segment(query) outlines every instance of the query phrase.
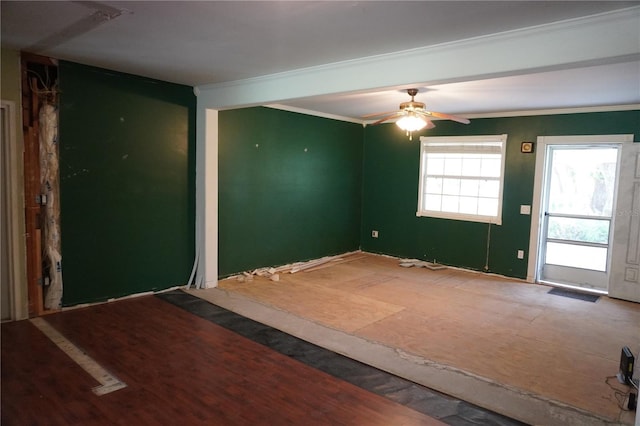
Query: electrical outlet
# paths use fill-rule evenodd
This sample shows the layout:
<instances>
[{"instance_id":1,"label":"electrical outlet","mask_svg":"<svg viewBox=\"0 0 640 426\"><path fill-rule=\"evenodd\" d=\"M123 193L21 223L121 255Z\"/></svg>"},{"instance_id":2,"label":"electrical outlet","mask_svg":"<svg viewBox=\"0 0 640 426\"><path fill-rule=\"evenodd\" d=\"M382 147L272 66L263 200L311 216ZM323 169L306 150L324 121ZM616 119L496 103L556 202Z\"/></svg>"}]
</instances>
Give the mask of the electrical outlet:
<instances>
[{"instance_id":1,"label":"electrical outlet","mask_svg":"<svg viewBox=\"0 0 640 426\"><path fill-rule=\"evenodd\" d=\"M523 259L524 257L524 250L518 250L517 253L517 258L519 259Z\"/></svg>"},{"instance_id":2,"label":"electrical outlet","mask_svg":"<svg viewBox=\"0 0 640 426\"><path fill-rule=\"evenodd\" d=\"M531 213L531 206L529 205L520 205L520 214L525 215L530 215Z\"/></svg>"},{"instance_id":3,"label":"electrical outlet","mask_svg":"<svg viewBox=\"0 0 640 426\"><path fill-rule=\"evenodd\" d=\"M372 238L378 238L379 234L380 233L376 230L372 230L371 234Z\"/></svg>"}]
</instances>

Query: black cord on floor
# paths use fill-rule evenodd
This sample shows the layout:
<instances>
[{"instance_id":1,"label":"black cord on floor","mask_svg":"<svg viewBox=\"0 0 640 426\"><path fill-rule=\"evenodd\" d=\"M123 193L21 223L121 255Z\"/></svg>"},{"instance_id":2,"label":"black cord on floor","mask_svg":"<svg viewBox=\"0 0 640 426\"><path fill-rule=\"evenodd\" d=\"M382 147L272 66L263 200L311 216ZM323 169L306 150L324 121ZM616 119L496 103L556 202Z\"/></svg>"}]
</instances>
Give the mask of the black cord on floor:
<instances>
[{"instance_id":1,"label":"black cord on floor","mask_svg":"<svg viewBox=\"0 0 640 426\"><path fill-rule=\"evenodd\" d=\"M615 379L618 380L617 376L609 376L605 379L605 383L612 389L619 408L623 411L631 411L635 410L636 400L636 394L632 392L634 387L629 386L629 389L625 392L621 391L612 385L610 382L611 379Z\"/></svg>"}]
</instances>

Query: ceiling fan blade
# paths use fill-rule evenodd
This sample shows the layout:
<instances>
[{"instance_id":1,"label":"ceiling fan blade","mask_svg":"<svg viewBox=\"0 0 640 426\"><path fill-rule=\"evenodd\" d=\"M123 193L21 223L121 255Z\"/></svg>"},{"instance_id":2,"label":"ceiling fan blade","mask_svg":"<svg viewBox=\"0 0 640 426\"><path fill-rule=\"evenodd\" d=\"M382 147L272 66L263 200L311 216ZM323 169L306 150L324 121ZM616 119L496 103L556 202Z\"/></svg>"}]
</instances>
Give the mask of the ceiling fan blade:
<instances>
[{"instance_id":1,"label":"ceiling fan blade","mask_svg":"<svg viewBox=\"0 0 640 426\"><path fill-rule=\"evenodd\" d=\"M469 124L470 120L465 118L452 115L448 114L430 111L425 111L427 114L437 118L446 119L458 122L464 124Z\"/></svg>"},{"instance_id":2,"label":"ceiling fan blade","mask_svg":"<svg viewBox=\"0 0 640 426\"><path fill-rule=\"evenodd\" d=\"M377 121L373 123L370 124L372 125L376 125L393 118L397 116L403 115L403 113L401 112L396 112L392 114L382 118Z\"/></svg>"},{"instance_id":3,"label":"ceiling fan blade","mask_svg":"<svg viewBox=\"0 0 640 426\"><path fill-rule=\"evenodd\" d=\"M386 112L381 112L369 114L361 116L361 118L368 118L385 115L391 114L396 112L398 111L390 111Z\"/></svg>"}]
</instances>

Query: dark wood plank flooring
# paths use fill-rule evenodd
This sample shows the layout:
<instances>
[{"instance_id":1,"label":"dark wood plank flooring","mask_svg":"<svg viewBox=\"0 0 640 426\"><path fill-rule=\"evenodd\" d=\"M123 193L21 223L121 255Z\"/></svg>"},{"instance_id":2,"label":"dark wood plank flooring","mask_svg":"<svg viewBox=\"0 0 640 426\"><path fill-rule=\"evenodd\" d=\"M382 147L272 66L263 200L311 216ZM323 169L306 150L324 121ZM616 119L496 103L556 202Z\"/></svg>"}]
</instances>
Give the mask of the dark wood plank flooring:
<instances>
[{"instance_id":1,"label":"dark wood plank flooring","mask_svg":"<svg viewBox=\"0 0 640 426\"><path fill-rule=\"evenodd\" d=\"M171 425L246 425L264 424L291 425L438 425L443 423L303 364L153 297L149 296L49 315L45 319L72 342L127 384L127 388L102 396L95 396L90 389L98 384L28 321L2 324L1 425Z\"/></svg>"}]
</instances>

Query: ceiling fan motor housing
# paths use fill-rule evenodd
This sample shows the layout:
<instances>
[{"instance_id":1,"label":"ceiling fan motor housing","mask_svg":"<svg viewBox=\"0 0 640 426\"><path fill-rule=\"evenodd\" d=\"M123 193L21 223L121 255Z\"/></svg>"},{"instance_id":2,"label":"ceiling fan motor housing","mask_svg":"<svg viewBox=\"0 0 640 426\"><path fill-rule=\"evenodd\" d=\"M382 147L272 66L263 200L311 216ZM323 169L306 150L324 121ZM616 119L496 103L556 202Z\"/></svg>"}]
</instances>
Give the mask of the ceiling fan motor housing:
<instances>
[{"instance_id":1,"label":"ceiling fan motor housing","mask_svg":"<svg viewBox=\"0 0 640 426\"><path fill-rule=\"evenodd\" d=\"M425 104L421 102L410 101L408 102L404 102L400 104L400 110L406 110L411 111L420 109L424 110L425 106Z\"/></svg>"},{"instance_id":2,"label":"ceiling fan motor housing","mask_svg":"<svg viewBox=\"0 0 640 426\"><path fill-rule=\"evenodd\" d=\"M407 102L400 103L400 110L403 111L407 110L412 111L421 109L424 110L426 104L414 101L414 98L418 92L419 89L411 88L407 90L408 95L411 96L411 101Z\"/></svg>"}]
</instances>

